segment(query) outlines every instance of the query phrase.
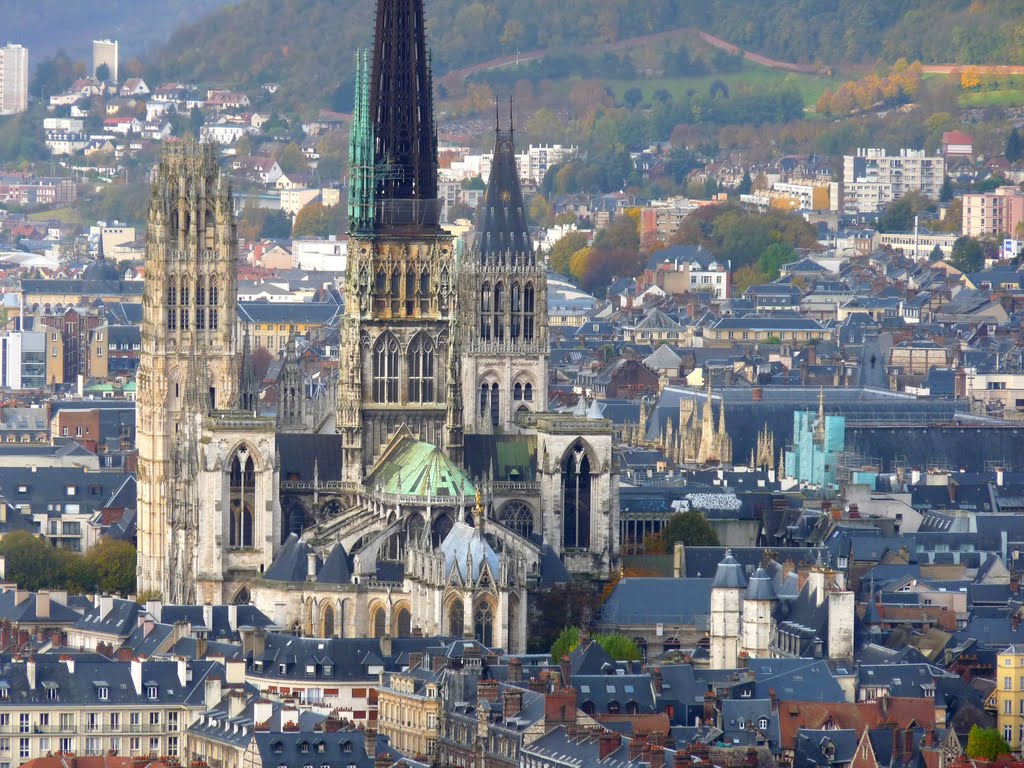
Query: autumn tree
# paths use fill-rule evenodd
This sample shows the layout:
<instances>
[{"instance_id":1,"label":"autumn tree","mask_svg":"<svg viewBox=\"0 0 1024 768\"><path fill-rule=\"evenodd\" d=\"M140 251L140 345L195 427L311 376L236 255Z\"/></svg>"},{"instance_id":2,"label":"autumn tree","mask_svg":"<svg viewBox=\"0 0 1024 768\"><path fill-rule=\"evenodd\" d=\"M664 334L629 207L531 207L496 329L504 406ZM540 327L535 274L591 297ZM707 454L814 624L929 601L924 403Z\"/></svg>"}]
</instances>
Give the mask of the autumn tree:
<instances>
[{"instance_id":1,"label":"autumn tree","mask_svg":"<svg viewBox=\"0 0 1024 768\"><path fill-rule=\"evenodd\" d=\"M284 174L304 173L308 171L309 167L307 159L302 150L296 143L293 142L286 145L280 150L275 158Z\"/></svg>"},{"instance_id":2,"label":"autumn tree","mask_svg":"<svg viewBox=\"0 0 1024 768\"><path fill-rule=\"evenodd\" d=\"M980 759L992 762L1002 756L1010 754L1011 750L1008 744L995 728L982 728L977 725L973 725L969 733L966 751L967 758Z\"/></svg>"},{"instance_id":3,"label":"autumn tree","mask_svg":"<svg viewBox=\"0 0 1024 768\"><path fill-rule=\"evenodd\" d=\"M579 231L570 231L553 244L548 255L548 267L557 274L570 275L570 260L577 251L587 246L589 238L586 233Z\"/></svg>"},{"instance_id":4,"label":"autumn tree","mask_svg":"<svg viewBox=\"0 0 1024 768\"><path fill-rule=\"evenodd\" d=\"M312 202L303 207L296 216L292 230L292 238L309 237L316 237L323 238L333 235L340 235L344 226L344 213L343 206L324 207L321 202Z\"/></svg>"},{"instance_id":5,"label":"autumn tree","mask_svg":"<svg viewBox=\"0 0 1024 768\"><path fill-rule=\"evenodd\" d=\"M676 543L682 543L688 546L718 546L719 542L717 535L701 512L694 510L689 510L672 516L661 532L667 552L671 552Z\"/></svg>"}]
</instances>

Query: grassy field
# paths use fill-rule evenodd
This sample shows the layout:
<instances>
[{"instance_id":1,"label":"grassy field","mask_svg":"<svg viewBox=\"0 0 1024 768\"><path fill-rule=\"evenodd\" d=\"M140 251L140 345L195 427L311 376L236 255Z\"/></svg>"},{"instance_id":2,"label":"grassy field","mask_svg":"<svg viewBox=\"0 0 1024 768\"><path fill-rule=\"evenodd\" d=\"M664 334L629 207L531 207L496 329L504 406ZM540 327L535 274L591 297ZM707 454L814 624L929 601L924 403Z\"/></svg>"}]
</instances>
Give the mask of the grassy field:
<instances>
[{"instance_id":1,"label":"grassy field","mask_svg":"<svg viewBox=\"0 0 1024 768\"><path fill-rule=\"evenodd\" d=\"M67 223L82 223L81 212L73 208L65 208L35 212L28 215L29 221L42 221L55 220Z\"/></svg>"},{"instance_id":2,"label":"grassy field","mask_svg":"<svg viewBox=\"0 0 1024 768\"><path fill-rule=\"evenodd\" d=\"M674 98L682 97L690 90L706 93L714 80L722 80L732 90L746 87L758 90L772 88L788 81L796 85L808 106L813 105L826 88L834 88L846 80L841 78L784 72L745 62L742 71L735 73L702 75L697 77L655 78L640 78L633 80L609 80L608 84L618 100L629 88L638 87L643 91L645 100L649 102L654 91L664 89L672 93Z\"/></svg>"},{"instance_id":3,"label":"grassy field","mask_svg":"<svg viewBox=\"0 0 1024 768\"><path fill-rule=\"evenodd\" d=\"M1024 89L1008 89L989 91L967 92L960 95L959 102L962 107L985 107L994 106L1003 107L1024 105Z\"/></svg>"}]
</instances>

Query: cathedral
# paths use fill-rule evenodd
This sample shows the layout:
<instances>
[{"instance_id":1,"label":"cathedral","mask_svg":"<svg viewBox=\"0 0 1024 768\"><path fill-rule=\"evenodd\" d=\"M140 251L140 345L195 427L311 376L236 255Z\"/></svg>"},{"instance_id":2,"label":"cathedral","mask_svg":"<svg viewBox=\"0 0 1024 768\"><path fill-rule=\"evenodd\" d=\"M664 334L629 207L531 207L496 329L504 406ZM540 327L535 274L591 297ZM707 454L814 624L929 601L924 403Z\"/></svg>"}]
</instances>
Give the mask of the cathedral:
<instances>
[{"instance_id":1,"label":"cathedral","mask_svg":"<svg viewBox=\"0 0 1024 768\"><path fill-rule=\"evenodd\" d=\"M527 592L560 571L602 577L618 568L618 480L611 424L583 400L572 413L548 411L547 279L543 261L534 252L515 163L511 107L506 128L497 125L493 167L474 233L458 241L442 227L437 185L437 145L422 0L378 0L373 53L357 55L355 112L350 135L348 260L337 379L328 398L312 396L292 341L281 364L276 416L262 414L247 338L239 338L236 297L237 247L230 186L221 177L213 147L186 141L168 143L155 176L148 218L142 358L138 380L139 592L179 603L255 603L284 628L315 636L371 637L420 633L470 638L515 652L526 651Z\"/></svg>"}]
</instances>

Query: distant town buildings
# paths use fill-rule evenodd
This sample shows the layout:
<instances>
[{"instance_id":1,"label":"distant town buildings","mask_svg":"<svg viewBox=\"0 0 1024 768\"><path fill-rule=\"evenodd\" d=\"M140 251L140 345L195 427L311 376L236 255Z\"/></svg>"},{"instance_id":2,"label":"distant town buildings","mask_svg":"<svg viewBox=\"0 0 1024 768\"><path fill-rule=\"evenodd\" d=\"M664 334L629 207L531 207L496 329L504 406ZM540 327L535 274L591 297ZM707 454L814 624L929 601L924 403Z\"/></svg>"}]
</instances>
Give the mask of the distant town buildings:
<instances>
[{"instance_id":1,"label":"distant town buildings","mask_svg":"<svg viewBox=\"0 0 1024 768\"><path fill-rule=\"evenodd\" d=\"M1015 236L1021 234L1020 230L1024 224L1024 193L1017 186L1003 186L989 193L964 194L962 207L963 215L962 231L964 235L975 237L985 237L1003 235Z\"/></svg>"},{"instance_id":2,"label":"distant town buildings","mask_svg":"<svg viewBox=\"0 0 1024 768\"><path fill-rule=\"evenodd\" d=\"M29 72L28 49L18 44L9 44L0 49L0 115L16 114L27 110L28 100L28 82Z\"/></svg>"}]
</instances>

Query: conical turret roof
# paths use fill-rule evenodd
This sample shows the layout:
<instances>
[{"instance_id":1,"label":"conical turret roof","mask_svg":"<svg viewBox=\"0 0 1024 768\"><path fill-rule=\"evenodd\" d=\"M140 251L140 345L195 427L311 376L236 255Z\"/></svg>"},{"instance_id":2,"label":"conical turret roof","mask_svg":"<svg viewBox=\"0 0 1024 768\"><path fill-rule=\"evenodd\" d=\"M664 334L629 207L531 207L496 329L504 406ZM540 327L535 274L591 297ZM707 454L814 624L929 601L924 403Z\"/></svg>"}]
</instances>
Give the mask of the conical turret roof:
<instances>
[{"instance_id":1,"label":"conical turret roof","mask_svg":"<svg viewBox=\"0 0 1024 768\"><path fill-rule=\"evenodd\" d=\"M743 589L747 587L746 579L744 575L742 566L739 563L731 554L731 550L727 550L725 558L718 564L715 576L711 588L739 589Z\"/></svg>"},{"instance_id":2,"label":"conical turret roof","mask_svg":"<svg viewBox=\"0 0 1024 768\"><path fill-rule=\"evenodd\" d=\"M491 169L478 220L478 248L483 261L493 260L530 261L533 256L533 247L516 163L513 133L510 114L510 126L506 131L496 126L496 139Z\"/></svg>"}]
</instances>

